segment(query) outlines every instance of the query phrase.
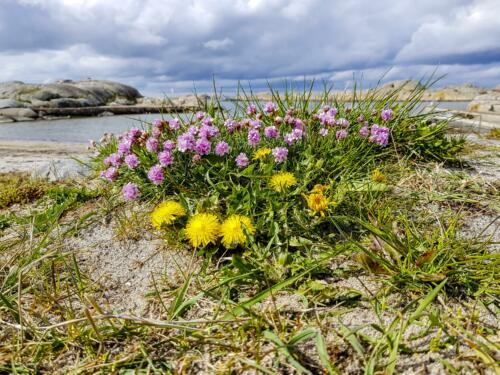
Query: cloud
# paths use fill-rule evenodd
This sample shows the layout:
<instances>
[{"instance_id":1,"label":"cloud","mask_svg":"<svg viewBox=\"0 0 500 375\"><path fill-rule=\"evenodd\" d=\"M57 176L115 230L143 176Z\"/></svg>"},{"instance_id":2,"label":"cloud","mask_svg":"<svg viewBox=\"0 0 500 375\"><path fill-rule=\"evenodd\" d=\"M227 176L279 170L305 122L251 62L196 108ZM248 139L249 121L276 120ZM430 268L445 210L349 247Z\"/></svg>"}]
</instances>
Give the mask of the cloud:
<instances>
[{"instance_id":1,"label":"cloud","mask_svg":"<svg viewBox=\"0 0 500 375\"><path fill-rule=\"evenodd\" d=\"M476 72L476 76L465 75L478 84L496 85L494 73L500 60L498 42L500 35L499 3L495 0L398 0L354 0L350 1L330 0L84 0L0 0L0 80L43 81L62 78L100 78L115 79L135 85L147 93L186 89L190 90L194 83L202 90L214 74L225 85L234 86L238 79L265 85L266 80L278 81L285 77L315 77L339 80L341 86L355 74L366 77L382 73L392 66L390 77L417 76L439 64L441 71L450 73L446 82L461 81L468 67Z\"/></svg>"}]
</instances>

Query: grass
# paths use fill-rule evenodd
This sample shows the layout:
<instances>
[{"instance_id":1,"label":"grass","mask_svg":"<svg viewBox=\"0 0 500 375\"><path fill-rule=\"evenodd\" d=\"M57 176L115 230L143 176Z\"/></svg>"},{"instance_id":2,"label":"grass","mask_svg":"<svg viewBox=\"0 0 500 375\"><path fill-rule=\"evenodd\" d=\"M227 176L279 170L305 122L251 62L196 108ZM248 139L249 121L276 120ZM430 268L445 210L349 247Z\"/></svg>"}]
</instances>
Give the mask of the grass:
<instances>
[{"instance_id":1,"label":"grass","mask_svg":"<svg viewBox=\"0 0 500 375\"><path fill-rule=\"evenodd\" d=\"M499 260L493 231L470 227L474 217L481 216L493 229L498 212L496 183L472 176L467 169L414 156L418 153L409 152L408 157L392 157L386 162L342 172L334 187L336 208L323 217L302 215L293 195L281 198L273 195L274 202L264 205L263 188L246 177L227 174L235 181L246 181L247 190L228 186L212 177L209 190L199 181L188 187L204 192L195 196L186 191L179 195L187 207L222 207L253 200L267 209L255 212L270 229L237 249L210 248L194 252L184 242L181 222L170 231L154 232L147 217L155 202L153 189L145 201L125 204L117 195L117 187L90 181L47 185L43 193L8 211L2 211L0 253L0 373L241 373L380 374L413 373L422 370L477 374L498 372L498 298L500 287L497 276ZM125 311L141 287L148 302L148 311ZM157 263L159 271L144 276L147 262ZM123 271L105 268L112 261L123 262ZM307 168L308 160L302 173L308 178L316 172ZM148 253L144 248L153 242L158 250ZM109 228L108 238L99 233ZM276 219L264 220L272 214Z\"/></svg>"}]
</instances>

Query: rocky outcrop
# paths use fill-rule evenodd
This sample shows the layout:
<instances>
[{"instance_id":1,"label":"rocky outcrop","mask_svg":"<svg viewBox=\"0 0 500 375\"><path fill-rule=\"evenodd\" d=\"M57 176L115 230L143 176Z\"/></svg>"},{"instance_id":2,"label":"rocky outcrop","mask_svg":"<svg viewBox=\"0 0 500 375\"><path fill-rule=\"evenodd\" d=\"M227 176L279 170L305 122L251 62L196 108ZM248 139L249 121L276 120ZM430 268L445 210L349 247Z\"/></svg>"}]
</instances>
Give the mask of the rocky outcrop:
<instances>
[{"instance_id":1,"label":"rocky outcrop","mask_svg":"<svg viewBox=\"0 0 500 375\"><path fill-rule=\"evenodd\" d=\"M160 99L154 98L143 98L137 89L117 82L98 80L90 80L78 81L64 80L48 84L28 84L18 81L0 83L0 122L25 121L39 118L43 119L49 116L93 116L119 114L131 114L152 113L162 111L178 112L199 109L206 97L200 96L188 95L184 97Z\"/></svg>"},{"instance_id":2,"label":"rocky outcrop","mask_svg":"<svg viewBox=\"0 0 500 375\"><path fill-rule=\"evenodd\" d=\"M469 103L468 108L469 111L482 112L495 112L500 113L500 91L495 89L490 92L476 96L473 100Z\"/></svg>"}]
</instances>

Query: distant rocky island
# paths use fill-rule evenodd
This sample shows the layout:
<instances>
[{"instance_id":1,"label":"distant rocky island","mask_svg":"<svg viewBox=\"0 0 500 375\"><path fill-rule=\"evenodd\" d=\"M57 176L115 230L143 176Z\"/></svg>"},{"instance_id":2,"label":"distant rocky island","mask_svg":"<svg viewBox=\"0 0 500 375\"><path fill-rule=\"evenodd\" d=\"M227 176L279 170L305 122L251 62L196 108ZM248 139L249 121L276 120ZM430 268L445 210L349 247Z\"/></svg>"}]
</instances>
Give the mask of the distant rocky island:
<instances>
[{"instance_id":1,"label":"distant rocky island","mask_svg":"<svg viewBox=\"0 0 500 375\"><path fill-rule=\"evenodd\" d=\"M64 80L48 84L29 84L18 81L0 83L0 122L6 122L25 121L66 117L101 116L120 114L133 114L167 112L181 112L199 109L208 96L204 95L189 95L172 98L143 97L138 90L130 86L116 82L101 80L86 80L78 81Z\"/></svg>"},{"instance_id":2,"label":"distant rocky island","mask_svg":"<svg viewBox=\"0 0 500 375\"><path fill-rule=\"evenodd\" d=\"M18 81L0 83L0 122L10 122L86 116L105 116L118 114L167 113L194 111L200 109L206 101L211 98L207 95L189 95L171 98L167 97L145 97L136 89L130 86L116 82L103 80L83 80L79 81L63 80L47 84L29 84ZM470 84L425 90L422 100L432 102L453 101L470 102L467 110L477 112L500 112L500 85L492 89L481 88ZM418 81L406 80L387 83L376 89L382 92L389 92L398 91L398 100L404 100L411 96L421 85ZM352 91L334 91L330 94L341 101L350 101L352 97ZM269 93L257 93L256 98L265 101L273 99ZM358 96L366 95L368 90L358 92ZM238 100L233 97L225 97L225 100Z\"/></svg>"}]
</instances>

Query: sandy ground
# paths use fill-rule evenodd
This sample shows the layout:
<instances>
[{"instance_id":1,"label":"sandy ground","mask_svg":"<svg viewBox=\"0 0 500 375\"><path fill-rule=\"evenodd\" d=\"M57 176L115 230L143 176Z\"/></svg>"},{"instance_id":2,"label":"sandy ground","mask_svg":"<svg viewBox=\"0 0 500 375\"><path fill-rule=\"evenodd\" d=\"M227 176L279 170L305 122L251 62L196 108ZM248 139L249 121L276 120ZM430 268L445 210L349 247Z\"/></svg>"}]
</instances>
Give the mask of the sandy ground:
<instances>
[{"instance_id":1,"label":"sandy ground","mask_svg":"<svg viewBox=\"0 0 500 375\"><path fill-rule=\"evenodd\" d=\"M84 160L90 156L87 146L83 144L70 144L54 142L26 141L0 141L0 173L15 172L27 172L39 176L47 177L51 180L70 177L85 174L85 169L74 159Z\"/></svg>"}]
</instances>

